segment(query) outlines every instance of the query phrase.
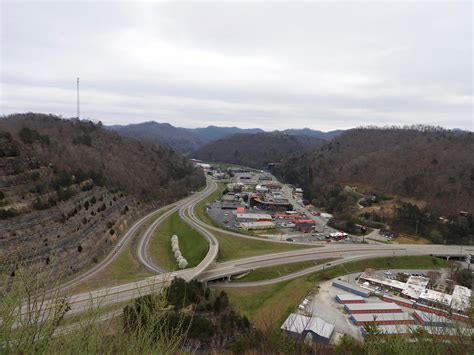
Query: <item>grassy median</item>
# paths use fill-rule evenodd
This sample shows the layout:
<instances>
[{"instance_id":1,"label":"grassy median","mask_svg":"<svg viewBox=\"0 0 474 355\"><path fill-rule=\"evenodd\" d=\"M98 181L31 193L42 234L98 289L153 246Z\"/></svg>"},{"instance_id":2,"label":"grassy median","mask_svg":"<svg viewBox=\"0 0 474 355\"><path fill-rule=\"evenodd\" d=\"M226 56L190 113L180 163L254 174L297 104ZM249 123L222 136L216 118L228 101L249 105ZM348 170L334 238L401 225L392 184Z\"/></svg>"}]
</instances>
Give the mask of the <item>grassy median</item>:
<instances>
[{"instance_id":1,"label":"grassy median","mask_svg":"<svg viewBox=\"0 0 474 355\"><path fill-rule=\"evenodd\" d=\"M335 260L337 258L328 258L326 259L322 259L299 262L268 267L259 268L243 277L234 279L234 282L252 282L257 281L274 279L283 276L291 274L302 270L316 266Z\"/></svg>"},{"instance_id":2,"label":"grassy median","mask_svg":"<svg viewBox=\"0 0 474 355\"><path fill-rule=\"evenodd\" d=\"M167 271L172 271L178 269L177 263L171 248L171 235L177 235L179 239L179 243L182 254L188 261L188 267L193 267L199 264L204 258L207 253L209 246L207 240L193 228L186 223L179 217L179 213L177 211L159 225L149 245L149 254L157 265Z\"/></svg>"},{"instance_id":3,"label":"grassy median","mask_svg":"<svg viewBox=\"0 0 474 355\"><path fill-rule=\"evenodd\" d=\"M403 256L401 257L391 257L377 258L351 262L337 266L318 272L273 285L252 287L232 288L223 288L229 296L231 304L243 314L247 316L260 327L265 327L270 324L275 327L279 327L286 318L297 306L305 296L313 292L317 292L317 286L319 282L326 281L339 276L356 272L361 272L367 268L382 269L434 269L448 266L448 262L444 260L428 256Z\"/></svg>"},{"instance_id":4,"label":"grassy median","mask_svg":"<svg viewBox=\"0 0 474 355\"><path fill-rule=\"evenodd\" d=\"M301 245L289 243L277 243L269 241L252 239L234 236L224 233L218 232L211 230L210 232L219 240L219 251L217 261L227 261L247 257L255 256L272 253L290 251L308 248L311 248L312 246Z\"/></svg>"}]
</instances>

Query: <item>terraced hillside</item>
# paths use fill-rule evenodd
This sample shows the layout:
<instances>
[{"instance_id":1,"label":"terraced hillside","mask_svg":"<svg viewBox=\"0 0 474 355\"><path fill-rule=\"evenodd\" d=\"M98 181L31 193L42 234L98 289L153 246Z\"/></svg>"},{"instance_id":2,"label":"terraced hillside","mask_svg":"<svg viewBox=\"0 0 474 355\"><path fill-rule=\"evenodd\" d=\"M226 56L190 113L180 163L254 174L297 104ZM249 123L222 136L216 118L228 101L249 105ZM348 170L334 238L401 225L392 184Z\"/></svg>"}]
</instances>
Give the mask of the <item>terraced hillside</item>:
<instances>
[{"instance_id":1,"label":"terraced hillside","mask_svg":"<svg viewBox=\"0 0 474 355\"><path fill-rule=\"evenodd\" d=\"M154 207L167 204L202 186L204 178L201 172L192 167L187 160L166 148L129 139L104 129L100 125L87 121L67 120L56 117L29 113L7 116L0 119L0 256L3 271L13 276L20 263L38 267L50 264L67 277L97 262L117 241L120 235L140 216Z\"/></svg>"}]
</instances>

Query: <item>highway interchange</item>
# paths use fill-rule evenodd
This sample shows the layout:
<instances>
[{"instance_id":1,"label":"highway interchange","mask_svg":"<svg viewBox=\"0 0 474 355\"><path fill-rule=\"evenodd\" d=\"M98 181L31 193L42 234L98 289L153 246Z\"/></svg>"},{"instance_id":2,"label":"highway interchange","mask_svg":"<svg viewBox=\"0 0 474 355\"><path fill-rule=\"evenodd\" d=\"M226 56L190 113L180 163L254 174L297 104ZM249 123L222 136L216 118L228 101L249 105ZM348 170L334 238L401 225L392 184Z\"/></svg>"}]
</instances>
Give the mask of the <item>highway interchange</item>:
<instances>
[{"instance_id":1,"label":"highway interchange","mask_svg":"<svg viewBox=\"0 0 474 355\"><path fill-rule=\"evenodd\" d=\"M420 255L436 255L440 256L465 254L474 252L473 246L440 245L356 244L339 244L250 257L219 263L215 262L219 249L219 242L212 232L216 231L237 237L262 240L262 238L231 232L206 224L197 217L194 210L197 204L216 190L217 185L213 179L207 179L206 188L186 198L152 212L135 223L123 237L112 252L94 268L72 280L63 286L63 290L73 287L90 278L108 266L114 261L136 235L138 231L144 227L149 219L159 215L148 227L139 240L136 254L139 262L157 274L138 281L69 296L68 301L70 308L68 316L75 315L92 307L99 307L124 302L152 292L156 292L168 285L172 278L179 277L188 280L195 278L204 281L221 280L259 268L303 261L332 258L337 260L331 261L331 267L345 262L385 256ZM157 227L172 214L178 211L182 220L200 232L209 242L209 249L204 259L196 267L173 272L166 272L153 262L147 253L147 247ZM275 279L248 283L220 283L226 287L241 287L265 285L287 280L321 270L329 265L322 264ZM27 313L28 305L23 305L22 314ZM45 302L45 313L52 304ZM287 242L268 240L274 243L289 243Z\"/></svg>"}]
</instances>

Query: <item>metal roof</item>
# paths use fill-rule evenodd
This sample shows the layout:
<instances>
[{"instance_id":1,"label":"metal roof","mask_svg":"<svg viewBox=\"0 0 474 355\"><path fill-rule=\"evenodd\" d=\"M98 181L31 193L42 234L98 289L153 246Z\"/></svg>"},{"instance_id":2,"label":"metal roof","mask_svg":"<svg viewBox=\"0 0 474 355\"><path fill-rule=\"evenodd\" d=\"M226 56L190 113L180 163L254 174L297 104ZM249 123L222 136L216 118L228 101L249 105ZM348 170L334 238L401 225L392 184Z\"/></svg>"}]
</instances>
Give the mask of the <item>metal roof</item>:
<instances>
[{"instance_id":1,"label":"metal roof","mask_svg":"<svg viewBox=\"0 0 474 355\"><path fill-rule=\"evenodd\" d=\"M369 313L351 314L351 317L357 322L369 322L378 321L402 321L409 320L414 321L410 314L401 312L396 313Z\"/></svg>"},{"instance_id":2,"label":"metal roof","mask_svg":"<svg viewBox=\"0 0 474 355\"><path fill-rule=\"evenodd\" d=\"M402 309L398 304L392 303L357 303L353 304L346 304L345 306L350 312L353 311L374 310L402 310Z\"/></svg>"},{"instance_id":3,"label":"metal roof","mask_svg":"<svg viewBox=\"0 0 474 355\"><path fill-rule=\"evenodd\" d=\"M452 320L449 319L443 316L438 315L433 313L426 312L418 310L413 311L413 315L417 315L424 323L436 323L453 324Z\"/></svg>"},{"instance_id":4,"label":"metal roof","mask_svg":"<svg viewBox=\"0 0 474 355\"><path fill-rule=\"evenodd\" d=\"M365 302L365 299L363 297L355 295L347 294L337 294L337 296L340 300L344 300L344 301L348 300L352 300L363 301Z\"/></svg>"},{"instance_id":5,"label":"metal roof","mask_svg":"<svg viewBox=\"0 0 474 355\"><path fill-rule=\"evenodd\" d=\"M261 214L243 213L237 213L236 215L237 219L269 219L271 220L272 218L270 214Z\"/></svg>"},{"instance_id":6,"label":"metal roof","mask_svg":"<svg viewBox=\"0 0 474 355\"><path fill-rule=\"evenodd\" d=\"M325 321L321 318L317 317L310 317L293 313L290 314L281 327L282 329L293 332L298 334L302 334L307 331L311 331L320 336L329 339L334 331L334 325Z\"/></svg>"}]
</instances>

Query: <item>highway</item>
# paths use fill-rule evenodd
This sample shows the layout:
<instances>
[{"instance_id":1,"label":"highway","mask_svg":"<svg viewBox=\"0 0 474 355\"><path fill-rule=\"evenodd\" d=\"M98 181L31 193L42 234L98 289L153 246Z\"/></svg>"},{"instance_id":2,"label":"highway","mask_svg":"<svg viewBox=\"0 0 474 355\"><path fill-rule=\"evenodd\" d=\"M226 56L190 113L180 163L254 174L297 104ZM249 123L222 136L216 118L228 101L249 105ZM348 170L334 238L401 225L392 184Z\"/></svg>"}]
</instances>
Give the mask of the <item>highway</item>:
<instances>
[{"instance_id":1,"label":"highway","mask_svg":"<svg viewBox=\"0 0 474 355\"><path fill-rule=\"evenodd\" d=\"M340 259L331 262L331 266L345 262L383 256L418 255L460 255L474 252L474 246L437 245L359 244L342 244L256 256L220 263L214 263L218 253L219 243L210 231L217 231L238 237L262 240L261 238L244 235L223 230L200 221L195 214L194 208L197 203L210 194L216 189L216 183L209 178L205 189L176 203L153 212L138 221L122 239L123 246L142 225L146 219L164 208L171 208L150 225L139 244L138 254L141 262L149 268L159 274L139 281L70 296L67 301L71 308L66 316L70 316L84 311L91 307L96 307L114 304L135 298L153 292L159 292L163 287L168 285L172 277L180 277L186 280L190 280L195 278L205 281L224 279L232 275L240 274L261 267L266 267L302 261L332 258ZM195 267L170 273L163 273L150 259L146 253L147 246L154 231L158 225L178 209L181 218L202 234L209 242L208 252L200 264ZM309 269L300 271L274 280L268 280L250 284L239 283L234 286L226 283L225 287L242 287L269 284L283 281L319 270L327 266L320 265ZM46 314L52 305L46 302L44 309ZM27 313L27 305L23 305L22 314ZM101 269L111 262L111 260L101 264ZM279 241L272 241L268 242L282 243Z\"/></svg>"}]
</instances>

